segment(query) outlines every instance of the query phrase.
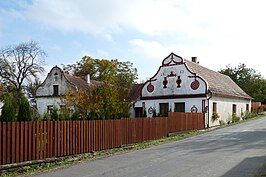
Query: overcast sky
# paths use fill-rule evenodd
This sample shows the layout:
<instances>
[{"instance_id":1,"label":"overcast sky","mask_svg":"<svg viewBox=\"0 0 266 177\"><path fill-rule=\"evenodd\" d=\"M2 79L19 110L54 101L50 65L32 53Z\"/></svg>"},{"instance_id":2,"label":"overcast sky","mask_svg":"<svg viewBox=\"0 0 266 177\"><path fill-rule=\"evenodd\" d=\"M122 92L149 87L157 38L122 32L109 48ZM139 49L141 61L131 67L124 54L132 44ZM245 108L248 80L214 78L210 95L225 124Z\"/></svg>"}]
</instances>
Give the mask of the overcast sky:
<instances>
[{"instance_id":1,"label":"overcast sky","mask_svg":"<svg viewBox=\"0 0 266 177\"><path fill-rule=\"evenodd\" d=\"M266 73L265 61L266 52L265 48L266 38L266 1L261 0L139 0L0 0L0 47L33 40L39 42L40 46L47 52L46 64L47 72L53 65L70 64L76 63L85 55L95 58L116 59L123 61L131 61L138 70L139 80L145 80L155 74L164 58L172 52L186 59L196 56L203 66L216 71L226 67L226 65L236 66L240 63L245 63L248 67L256 69L265 77Z\"/></svg>"}]
</instances>

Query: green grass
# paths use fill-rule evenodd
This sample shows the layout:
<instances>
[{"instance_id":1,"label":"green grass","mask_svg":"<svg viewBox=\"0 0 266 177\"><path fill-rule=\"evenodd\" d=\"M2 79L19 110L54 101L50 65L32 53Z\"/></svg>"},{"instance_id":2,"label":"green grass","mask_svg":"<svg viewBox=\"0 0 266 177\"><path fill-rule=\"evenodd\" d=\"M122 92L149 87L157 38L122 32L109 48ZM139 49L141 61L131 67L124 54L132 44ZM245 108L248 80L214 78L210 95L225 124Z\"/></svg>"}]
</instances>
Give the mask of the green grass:
<instances>
[{"instance_id":1,"label":"green grass","mask_svg":"<svg viewBox=\"0 0 266 177\"><path fill-rule=\"evenodd\" d=\"M117 154L125 153L130 151L142 149L161 144L169 142L183 139L201 134L211 131L206 129L203 131L196 131L198 130L186 132L176 134L175 136L168 137L156 140L152 140L140 143L133 144L121 147L122 148L117 148L89 153L82 154L69 157L61 158L60 160L56 162L44 163L36 165L27 166L15 169L14 170L16 171L7 171L0 174L0 177L6 177L26 175L30 175L34 173L42 172L47 171L63 168L82 162L95 159L104 158L112 155ZM256 119L263 117L264 115L261 114L254 118L249 119L240 121L240 122L231 123L229 126ZM228 125L224 126L218 127L216 128L220 128L228 126Z\"/></svg>"}]
</instances>

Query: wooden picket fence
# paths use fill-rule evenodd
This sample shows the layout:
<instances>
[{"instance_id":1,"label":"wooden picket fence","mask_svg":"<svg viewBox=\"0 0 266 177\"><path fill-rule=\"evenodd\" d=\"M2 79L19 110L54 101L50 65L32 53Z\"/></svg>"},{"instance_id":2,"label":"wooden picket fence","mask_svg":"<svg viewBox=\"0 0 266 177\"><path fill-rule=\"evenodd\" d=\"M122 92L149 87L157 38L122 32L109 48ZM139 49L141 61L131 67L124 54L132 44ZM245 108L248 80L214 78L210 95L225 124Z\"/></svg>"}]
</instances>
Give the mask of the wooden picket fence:
<instances>
[{"instance_id":1,"label":"wooden picket fence","mask_svg":"<svg viewBox=\"0 0 266 177\"><path fill-rule=\"evenodd\" d=\"M172 132L185 131L204 128L204 118L202 113L170 113L168 118L126 118L115 120L89 120L67 121L51 121L29 122L0 122L0 167L2 165L22 162L36 160L40 160L55 157L60 157L114 148L120 147L124 145L146 141L166 137L168 133Z\"/></svg>"}]
</instances>

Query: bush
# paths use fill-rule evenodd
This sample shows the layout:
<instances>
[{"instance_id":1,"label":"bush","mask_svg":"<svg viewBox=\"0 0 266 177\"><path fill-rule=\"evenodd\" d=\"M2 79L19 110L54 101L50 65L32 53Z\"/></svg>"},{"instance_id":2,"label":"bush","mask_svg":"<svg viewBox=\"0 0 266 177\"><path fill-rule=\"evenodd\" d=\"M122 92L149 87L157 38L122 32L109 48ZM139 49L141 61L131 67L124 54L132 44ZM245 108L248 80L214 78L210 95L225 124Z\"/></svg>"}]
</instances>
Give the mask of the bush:
<instances>
[{"instance_id":1,"label":"bush","mask_svg":"<svg viewBox=\"0 0 266 177\"><path fill-rule=\"evenodd\" d=\"M3 122L12 121L16 121L16 111L15 107L13 103L13 100L11 96L6 96L4 100L4 104L2 108L2 113L0 117L1 121Z\"/></svg>"},{"instance_id":2,"label":"bush","mask_svg":"<svg viewBox=\"0 0 266 177\"><path fill-rule=\"evenodd\" d=\"M47 112L45 113L44 114L43 119L44 121L48 121L51 120L50 116Z\"/></svg>"},{"instance_id":3,"label":"bush","mask_svg":"<svg viewBox=\"0 0 266 177\"><path fill-rule=\"evenodd\" d=\"M214 121L218 119L219 117L218 113L214 112L212 114L212 120Z\"/></svg>"},{"instance_id":4,"label":"bush","mask_svg":"<svg viewBox=\"0 0 266 177\"><path fill-rule=\"evenodd\" d=\"M78 120L79 119L79 115L77 111L76 111L72 114L71 119L72 120Z\"/></svg>"},{"instance_id":5,"label":"bush","mask_svg":"<svg viewBox=\"0 0 266 177\"><path fill-rule=\"evenodd\" d=\"M58 110L57 107L54 106L54 107L51 114L51 120L59 120Z\"/></svg>"},{"instance_id":6,"label":"bush","mask_svg":"<svg viewBox=\"0 0 266 177\"><path fill-rule=\"evenodd\" d=\"M19 106L19 110L17 120L20 121L30 121L32 120L30 110L30 106L28 101L27 98L23 97L22 96Z\"/></svg>"},{"instance_id":7,"label":"bush","mask_svg":"<svg viewBox=\"0 0 266 177\"><path fill-rule=\"evenodd\" d=\"M34 117L33 120L36 121L40 121L41 119L42 118L38 115Z\"/></svg>"},{"instance_id":8,"label":"bush","mask_svg":"<svg viewBox=\"0 0 266 177\"><path fill-rule=\"evenodd\" d=\"M224 120L220 120L219 122L221 126L224 125L226 125L226 122Z\"/></svg>"},{"instance_id":9,"label":"bush","mask_svg":"<svg viewBox=\"0 0 266 177\"><path fill-rule=\"evenodd\" d=\"M243 120L249 119L254 117L257 115L255 113L249 112L248 111L246 112L245 113L243 117Z\"/></svg>"},{"instance_id":10,"label":"bush","mask_svg":"<svg viewBox=\"0 0 266 177\"><path fill-rule=\"evenodd\" d=\"M145 106L144 108L143 117L147 117L147 112Z\"/></svg>"},{"instance_id":11,"label":"bush","mask_svg":"<svg viewBox=\"0 0 266 177\"><path fill-rule=\"evenodd\" d=\"M152 117L157 117L156 108L154 106L153 111L153 113Z\"/></svg>"},{"instance_id":12,"label":"bush","mask_svg":"<svg viewBox=\"0 0 266 177\"><path fill-rule=\"evenodd\" d=\"M234 123L235 122L239 122L240 121L240 117L237 116L236 113L233 113L232 116L232 122Z\"/></svg>"}]
</instances>

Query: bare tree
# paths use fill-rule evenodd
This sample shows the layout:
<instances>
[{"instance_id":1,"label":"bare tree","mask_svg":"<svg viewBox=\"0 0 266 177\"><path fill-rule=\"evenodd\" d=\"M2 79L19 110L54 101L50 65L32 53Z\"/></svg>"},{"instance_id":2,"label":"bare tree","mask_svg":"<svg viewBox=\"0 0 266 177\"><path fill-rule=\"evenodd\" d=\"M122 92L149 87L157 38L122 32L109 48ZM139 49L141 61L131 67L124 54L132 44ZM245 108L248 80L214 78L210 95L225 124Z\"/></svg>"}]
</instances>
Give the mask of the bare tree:
<instances>
[{"instance_id":1,"label":"bare tree","mask_svg":"<svg viewBox=\"0 0 266 177\"><path fill-rule=\"evenodd\" d=\"M25 84L25 79L29 81L33 78L37 78L37 74L43 72L44 70L43 66L44 62L44 58L47 54L39 47L37 42L32 41L30 42L21 43L13 46L9 46L0 50L0 81L6 85L7 85L12 88L13 88L17 95L18 96L21 91L24 84Z\"/></svg>"}]
</instances>

